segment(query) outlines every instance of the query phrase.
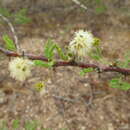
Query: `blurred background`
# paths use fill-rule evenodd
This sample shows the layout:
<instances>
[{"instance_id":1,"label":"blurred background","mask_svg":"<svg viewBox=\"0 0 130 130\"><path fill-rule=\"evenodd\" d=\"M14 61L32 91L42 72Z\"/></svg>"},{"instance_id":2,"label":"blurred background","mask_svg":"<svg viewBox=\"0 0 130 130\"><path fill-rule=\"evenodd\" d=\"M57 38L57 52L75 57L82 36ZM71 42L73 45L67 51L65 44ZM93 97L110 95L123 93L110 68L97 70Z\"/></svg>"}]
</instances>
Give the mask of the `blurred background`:
<instances>
[{"instance_id":1,"label":"blurred background","mask_svg":"<svg viewBox=\"0 0 130 130\"><path fill-rule=\"evenodd\" d=\"M79 75L80 69L71 67L58 67L55 71L45 68L38 67L34 68L32 76L24 84L14 80L9 75L8 66L9 58L0 53L0 122L5 121L9 130L13 130L13 120L20 120L20 126L17 130L23 130L27 121L37 120L41 124L33 130L53 129L51 130L125 130L130 130L130 91L124 91L114 88L110 88L109 84L109 80L116 76L116 73L110 73L102 74L99 79L99 75L94 73L88 74L84 77ZM72 0L0 0L0 14L7 16L14 26L19 40L19 43L23 50L28 53L39 54L43 54L43 47L45 43L49 38L53 40L63 47L69 44L70 40L72 40L74 32L80 29L89 30L97 37L101 39L101 45L104 58L108 63L112 63L116 60L124 60L124 55L126 52L130 52L130 0L79 0L79 2L87 7L87 10L83 9ZM0 45L3 46L2 34L7 34L13 38L13 36L7 24L2 22L0 25ZM40 82L44 82L47 90L46 94L35 91L35 85ZM19 10L26 14L27 18L19 17L23 20L15 19L8 14L8 11L19 16ZM92 63L91 59L89 59Z\"/></svg>"}]
</instances>

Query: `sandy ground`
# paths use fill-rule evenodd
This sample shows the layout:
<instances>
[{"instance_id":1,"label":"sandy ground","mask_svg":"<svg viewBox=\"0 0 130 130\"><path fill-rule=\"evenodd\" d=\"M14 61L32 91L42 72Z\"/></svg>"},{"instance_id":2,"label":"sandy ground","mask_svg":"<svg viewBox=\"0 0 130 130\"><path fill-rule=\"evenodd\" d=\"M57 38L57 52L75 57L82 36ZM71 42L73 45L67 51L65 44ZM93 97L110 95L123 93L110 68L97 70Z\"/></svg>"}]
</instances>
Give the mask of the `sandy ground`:
<instances>
[{"instance_id":1,"label":"sandy ground","mask_svg":"<svg viewBox=\"0 0 130 130\"><path fill-rule=\"evenodd\" d=\"M12 128L12 121L15 119L19 119L21 123L21 127L17 130L24 130L23 126L26 121L31 120L37 120L41 123L43 128L50 128L53 130L61 130L61 128L66 128L66 130L130 130L130 91L123 91L116 89L110 88L108 81L117 74L110 73L102 74L99 78L99 75L95 73L92 73L85 76L84 77L79 75L80 69L71 67L59 67L54 70L45 68L37 67L33 69L32 75L24 84L16 81L11 78L7 69L8 65L9 59L2 54L0 54L3 57L0 63L0 120L6 120L8 123L9 130L13 129ZM126 51L130 50L130 31L129 29L130 25L129 20L124 21L125 16L120 16L117 14L104 14L93 16L84 12L78 10L63 14L59 13L45 13L47 12L31 15L33 23L17 27L17 31L19 38L21 46L25 52L39 54L43 54L43 48L45 41L49 38L53 39L61 45L59 46L64 46L68 44L74 32L79 29L85 29L90 30L97 36L102 40L103 54L107 60L113 61L116 59L123 59L123 56ZM46 91L38 92L34 89L36 83L41 82L41 81L45 82L46 87Z\"/></svg>"}]
</instances>

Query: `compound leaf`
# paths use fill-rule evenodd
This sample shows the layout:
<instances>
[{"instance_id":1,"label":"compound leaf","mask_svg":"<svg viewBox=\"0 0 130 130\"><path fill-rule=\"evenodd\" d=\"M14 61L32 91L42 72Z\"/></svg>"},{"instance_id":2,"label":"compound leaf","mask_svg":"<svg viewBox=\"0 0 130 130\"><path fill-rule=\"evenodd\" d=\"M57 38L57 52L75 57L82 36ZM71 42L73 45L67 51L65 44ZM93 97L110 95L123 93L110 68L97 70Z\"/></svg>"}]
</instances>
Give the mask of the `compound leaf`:
<instances>
[{"instance_id":1,"label":"compound leaf","mask_svg":"<svg viewBox=\"0 0 130 130\"><path fill-rule=\"evenodd\" d=\"M38 60L34 60L34 64L37 66L47 67L48 68L53 66L54 65L54 61L48 62L46 62Z\"/></svg>"},{"instance_id":2,"label":"compound leaf","mask_svg":"<svg viewBox=\"0 0 130 130\"><path fill-rule=\"evenodd\" d=\"M12 39L9 39L11 38L7 35L3 35L2 39L3 39L5 43L5 47L9 50L13 51L16 50L16 47Z\"/></svg>"},{"instance_id":3,"label":"compound leaf","mask_svg":"<svg viewBox=\"0 0 130 130\"><path fill-rule=\"evenodd\" d=\"M123 81L119 78L114 78L116 79L112 79L110 82L110 87L115 88L117 88L123 90L129 90L130 88L130 83L125 82Z\"/></svg>"},{"instance_id":4,"label":"compound leaf","mask_svg":"<svg viewBox=\"0 0 130 130\"><path fill-rule=\"evenodd\" d=\"M86 73L93 72L95 70L92 68L84 68L86 69L83 69L80 71L80 75L84 76Z\"/></svg>"}]
</instances>

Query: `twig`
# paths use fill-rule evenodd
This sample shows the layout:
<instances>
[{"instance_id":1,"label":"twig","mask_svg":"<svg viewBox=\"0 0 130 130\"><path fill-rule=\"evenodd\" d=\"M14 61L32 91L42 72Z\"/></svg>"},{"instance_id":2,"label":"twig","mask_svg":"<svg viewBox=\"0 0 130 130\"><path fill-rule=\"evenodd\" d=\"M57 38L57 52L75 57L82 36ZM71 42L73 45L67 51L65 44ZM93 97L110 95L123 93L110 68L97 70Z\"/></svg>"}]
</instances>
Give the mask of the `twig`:
<instances>
[{"instance_id":1,"label":"twig","mask_svg":"<svg viewBox=\"0 0 130 130\"><path fill-rule=\"evenodd\" d=\"M105 66L93 64L87 64L80 62L79 63L72 61L67 61L57 60L53 66L53 67L66 66L70 66L84 68L91 68L95 69L100 70L100 73L107 72L116 72L120 73L124 75L130 75L130 69L122 68L114 66ZM23 57L23 54L18 53L16 52L10 51L0 47L0 52L1 52L8 56L15 57ZM24 56L32 60L39 60L48 62L48 59L44 57L41 55L37 55L29 54L25 53Z\"/></svg>"},{"instance_id":2,"label":"twig","mask_svg":"<svg viewBox=\"0 0 130 130\"><path fill-rule=\"evenodd\" d=\"M92 104L93 100L94 96L93 98L93 91L91 86L90 88L90 97L88 102L85 102L87 106L93 105Z\"/></svg>"},{"instance_id":3,"label":"twig","mask_svg":"<svg viewBox=\"0 0 130 130\"><path fill-rule=\"evenodd\" d=\"M61 96L53 95L54 98L59 99L65 101L70 102L74 103L72 102L77 102L77 100L72 99L65 97Z\"/></svg>"},{"instance_id":4,"label":"twig","mask_svg":"<svg viewBox=\"0 0 130 130\"><path fill-rule=\"evenodd\" d=\"M20 49L18 42L18 38L16 34L15 30L12 24L8 19L9 18L7 18L1 14L0 13L0 17L7 23L10 28L10 29L12 32L14 38L14 42L19 53Z\"/></svg>"},{"instance_id":5,"label":"twig","mask_svg":"<svg viewBox=\"0 0 130 130\"><path fill-rule=\"evenodd\" d=\"M74 3L78 5L82 8L86 10L87 10L87 7L79 2L78 0L72 0Z\"/></svg>"}]
</instances>

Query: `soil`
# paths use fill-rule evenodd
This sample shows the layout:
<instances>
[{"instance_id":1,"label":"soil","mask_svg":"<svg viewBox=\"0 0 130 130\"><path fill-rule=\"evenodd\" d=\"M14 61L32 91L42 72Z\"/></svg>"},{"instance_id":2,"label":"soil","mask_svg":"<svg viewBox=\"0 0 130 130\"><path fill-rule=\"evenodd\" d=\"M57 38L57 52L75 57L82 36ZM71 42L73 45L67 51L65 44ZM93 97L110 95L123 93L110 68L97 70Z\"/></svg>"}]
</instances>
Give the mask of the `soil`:
<instances>
[{"instance_id":1,"label":"soil","mask_svg":"<svg viewBox=\"0 0 130 130\"><path fill-rule=\"evenodd\" d=\"M1 57L0 64L0 102L0 121L4 120L7 121L9 130L12 130L12 121L15 119L19 119L21 123L21 127L17 130L24 130L24 125L26 121L32 120L36 120L41 123L43 128L49 128L53 130L59 130L63 129L70 130L130 130L130 91L124 91L114 88L110 88L109 84L109 80L116 76L116 73L104 73L100 75L96 73L91 73L84 76L80 76L80 68L68 67L59 67L54 69L50 69L39 67L35 67L32 72L32 76L23 83L16 81L9 76L8 65L10 59L2 54L0 54L2 58ZM83 29L92 31L94 35L100 38L102 42L102 46L104 58L112 62L118 59L123 60L125 52L130 51L130 16L126 15L118 15L121 13L112 11L105 13L96 15L89 12L81 11L80 9L63 12L50 12L42 12L28 15L33 19L31 23L24 25L16 26L19 39L19 43L22 49L27 53L43 54L43 47L46 41L50 38L56 42L63 47L69 44L69 43L72 38L73 34L76 30ZM40 82L44 82L46 87L43 91L39 92L35 90L35 85ZM126 77L128 80L129 82L129 77ZM38 128L39 130L42 128Z\"/></svg>"}]
</instances>

